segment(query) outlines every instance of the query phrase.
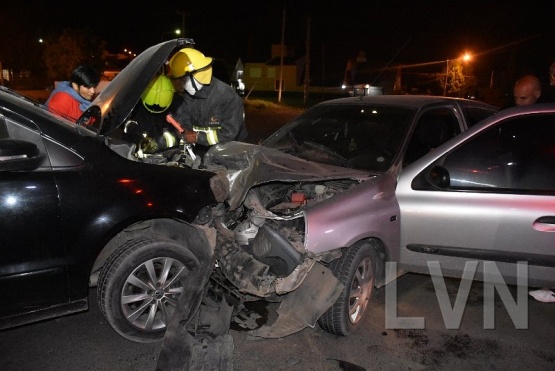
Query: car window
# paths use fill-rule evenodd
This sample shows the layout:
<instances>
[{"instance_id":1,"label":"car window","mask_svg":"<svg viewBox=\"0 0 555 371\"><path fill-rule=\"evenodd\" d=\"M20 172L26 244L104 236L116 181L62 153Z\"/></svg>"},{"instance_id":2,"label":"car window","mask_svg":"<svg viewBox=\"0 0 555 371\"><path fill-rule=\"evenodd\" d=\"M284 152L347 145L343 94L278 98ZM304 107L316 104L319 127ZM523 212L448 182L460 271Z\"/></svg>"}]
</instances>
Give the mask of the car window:
<instances>
[{"instance_id":1,"label":"car window","mask_svg":"<svg viewBox=\"0 0 555 371\"><path fill-rule=\"evenodd\" d=\"M415 111L409 108L372 105L330 105L315 107L309 110L292 122L281 129L263 143L264 146L275 148L307 160L363 170L383 172L389 168L407 135Z\"/></svg>"},{"instance_id":2,"label":"car window","mask_svg":"<svg viewBox=\"0 0 555 371\"><path fill-rule=\"evenodd\" d=\"M44 154L42 163L37 170L50 170L51 168L49 158L46 154L47 154L43 140L39 132L29 129L29 128L19 124L10 118L0 115L0 139L17 139L30 142L36 145L40 152L43 156Z\"/></svg>"},{"instance_id":3,"label":"car window","mask_svg":"<svg viewBox=\"0 0 555 371\"><path fill-rule=\"evenodd\" d=\"M449 171L451 189L497 191L516 193L555 193L555 115L538 114L524 116L507 120L489 129L473 138L462 146L446 156L443 166Z\"/></svg>"},{"instance_id":4,"label":"car window","mask_svg":"<svg viewBox=\"0 0 555 371\"><path fill-rule=\"evenodd\" d=\"M407 165L415 161L432 150L455 136L461 132L459 121L457 120L452 111L446 108L428 110L419 118L412 135L405 153L404 164Z\"/></svg>"},{"instance_id":5,"label":"car window","mask_svg":"<svg viewBox=\"0 0 555 371\"><path fill-rule=\"evenodd\" d=\"M486 109L477 107L464 107L463 112L468 127L472 127L479 122L495 113L496 111Z\"/></svg>"}]
</instances>

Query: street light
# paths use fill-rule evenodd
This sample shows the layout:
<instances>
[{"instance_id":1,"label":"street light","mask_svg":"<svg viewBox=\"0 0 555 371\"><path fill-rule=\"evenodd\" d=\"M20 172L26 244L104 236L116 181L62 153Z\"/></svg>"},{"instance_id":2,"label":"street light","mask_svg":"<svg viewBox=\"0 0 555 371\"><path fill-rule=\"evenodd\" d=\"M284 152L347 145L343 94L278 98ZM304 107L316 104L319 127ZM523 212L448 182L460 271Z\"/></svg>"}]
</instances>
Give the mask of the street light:
<instances>
[{"instance_id":1,"label":"street light","mask_svg":"<svg viewBox=\"0 0 555 371\"><path fill-rule=\"evenodd\" d=\"M453 61L454 60L460 59L465 62L467 62L471 60L472 58L471 54L467 52L460 57L456 59L448 59L444 62L446 62L446 73L444 85L444 90L443 95L446 96L447 92L447 84L449 73L449 62Z\"/></svg>"},{"instance_id":2,"label":"street light","mask_svg":"<svg viewBox=\"0 0 555 371\"><path fill-rule=\"evenodd\" d=\"M176 35L180 35L181 34L181 30L179 29L175 29L177 30L162 33L161 36L161 42L165 41L164 40L164 35L168 34L172 34L172 33Z\"/></svg>"}]
</instances>

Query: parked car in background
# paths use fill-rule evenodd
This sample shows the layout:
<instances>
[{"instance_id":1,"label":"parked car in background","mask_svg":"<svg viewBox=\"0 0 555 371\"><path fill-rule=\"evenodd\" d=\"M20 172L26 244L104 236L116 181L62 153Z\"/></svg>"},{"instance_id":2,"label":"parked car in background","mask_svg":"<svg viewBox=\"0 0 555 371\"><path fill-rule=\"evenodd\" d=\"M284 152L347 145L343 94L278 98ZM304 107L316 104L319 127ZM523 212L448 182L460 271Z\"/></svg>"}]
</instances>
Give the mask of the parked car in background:
<instances>
[{"instance_id":1,"label":"parked car in background","mask_svg":"<svg viewBox=\"0 0 555 371\"><path fill-rule=\"evenodd\" d=\"M243 74L243 70L237 71L238 67L242 68L242 64L235 67L235 70L230 73L227 65L225 61L221 59L213 59L212 63L213 75L220 80L234 88L238 95L243 96L245 93L245 85L242 79Z\"/></svg>"}]
</instances>

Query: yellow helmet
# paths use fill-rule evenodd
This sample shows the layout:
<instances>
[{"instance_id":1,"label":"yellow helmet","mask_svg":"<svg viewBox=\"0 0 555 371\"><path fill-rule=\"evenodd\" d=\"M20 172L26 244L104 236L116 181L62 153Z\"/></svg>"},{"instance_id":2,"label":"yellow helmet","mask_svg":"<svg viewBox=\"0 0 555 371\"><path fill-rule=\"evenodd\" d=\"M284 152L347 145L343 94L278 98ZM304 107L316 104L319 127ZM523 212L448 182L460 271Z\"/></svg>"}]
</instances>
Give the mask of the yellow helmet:
<instances>
[{"instance_id":1,"label":"yellow helmet","mask_svg":"<svg viewBox=\"0 0 555 371\"><path fill-rule=\"evenodd\" d=\"M166 110L170 105L173 99L174 89L170 79L164 75L159 75L153 78L141 96L144 107L149 111L153 113L160 113Z\"/></svg>"},{"instance_id":2,"label":"yellow helmet","mask_svg":"<svg viewBox=\"0 0 555 371\"><path fill-rule=\"evenodd\" d=\"M204 56L204 54L197 50L192 48L185 48L180 50L170 59L169 63L171 75L172 78L179 78L189 73L193 75L196 80L202 84L210 84L212 76L212 58Z\"/></svg>"}]
</instances>

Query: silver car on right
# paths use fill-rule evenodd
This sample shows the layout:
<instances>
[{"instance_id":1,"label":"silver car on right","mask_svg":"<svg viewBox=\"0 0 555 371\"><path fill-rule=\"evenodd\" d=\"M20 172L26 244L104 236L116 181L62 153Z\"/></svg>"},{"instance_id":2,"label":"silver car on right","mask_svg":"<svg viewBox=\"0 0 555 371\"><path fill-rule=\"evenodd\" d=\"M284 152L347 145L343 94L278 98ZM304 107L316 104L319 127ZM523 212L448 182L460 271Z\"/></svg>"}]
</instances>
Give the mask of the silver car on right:
<instances>
[{"instance_id":1,"label":"silver car on right","mask_svg":"<svg viewBox=\"0 0 555 371\"><path fill-rule=\"evenodd\" d=\"M475 278L484 279L484 261L493 261L507 284L519 284L519 262L527 263L527 284L532 287L555 287L555 104L548 103L503 110L450 140L405 168L399 178L396 190L396 197L400 208L401 236L399 267L404 271L430 273L428 262L438 261L445 276L461 277L468 261L479 261Z\"/></svg>"}]
</instances>

